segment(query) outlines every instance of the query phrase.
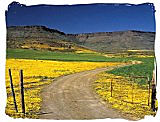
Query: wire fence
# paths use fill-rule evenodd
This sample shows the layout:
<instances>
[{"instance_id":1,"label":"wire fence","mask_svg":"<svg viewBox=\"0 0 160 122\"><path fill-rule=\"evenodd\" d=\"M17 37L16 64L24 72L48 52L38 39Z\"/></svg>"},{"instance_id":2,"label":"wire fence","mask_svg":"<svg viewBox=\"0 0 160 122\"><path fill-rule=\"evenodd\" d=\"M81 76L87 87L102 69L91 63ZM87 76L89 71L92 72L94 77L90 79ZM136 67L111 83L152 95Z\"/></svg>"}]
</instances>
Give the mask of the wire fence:
<instances>
[{"instance_id":1,"label":"wire fence","mask_svg":"<svg viewBox=\"0 0 160 122\"><path fill-rule=\"evenodd\" d=\"M132 76L132 77L120 78L113 78L108 82L105 83L105 87L107 94L110 94L109 98L110 97L111 97L120 101L133 104L140 104L149 106L151 102L151 93L150 82L148 77L136 76ZM144 81L147 83L145 84L140 84L136 83L139 81Z\"/></svg>"}]
</instances>

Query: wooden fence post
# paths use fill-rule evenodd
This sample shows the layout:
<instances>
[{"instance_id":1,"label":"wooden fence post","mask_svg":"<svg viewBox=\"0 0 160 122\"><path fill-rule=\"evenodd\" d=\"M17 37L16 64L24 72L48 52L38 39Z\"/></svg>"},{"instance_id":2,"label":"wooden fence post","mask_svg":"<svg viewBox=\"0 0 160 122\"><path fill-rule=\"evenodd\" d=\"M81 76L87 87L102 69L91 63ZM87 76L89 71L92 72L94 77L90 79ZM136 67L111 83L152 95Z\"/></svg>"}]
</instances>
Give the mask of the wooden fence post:
<instances>
[{"instance_id":1,"label":"wooden fence post","mask_svg":"<svg viewBox=\"0 0 160 122\"><path fill-rule=\"evenodd\" d=\"M132 79L133 81L132 81L132 104L133 104L133 89L134 89L134 81L135 81L135 78ZM133 79L134 79L134 80Z\"/></svg>"},{"instance_id":2,"label":"wooden fence post","mask_svg":"<svg viewBox=\"0 0 160 122\"><path fill-rule=\"evenodd\" d=\"M9 69L9 72L10 82L12 93L13 98L14 102L14 104L16 112L18 112L18 110L16 102L15 94L13 84L12 78L11 69Z\"/></svg>"},{"instance_id":3,"label":"wooden fence post","mask_svg":"<svg viewBox=\"0 0 160 122\"><path fill-rule=\"evenodd\" d=\"M147 77L148 83L148 107L150 103L150 82L149 77Z\"/></svg>"},{"instance_id":4,"label":"wooden fence post","mask_svg":"<svg viewBox=\"0 0 160 122\"><path fill-rule=\"evenodd\" d=\"M110 83L111 91L111 98L112 96L113 87L112 84L112 79L111 81L111 85Z\"/></svg>"},{"instance_id":5,"label":"wooden fence post","mask_svg":"<svg viewBox=\"0 0 160 122\"><path fill-rule=\"evenodd\" d=\"M22 109L22 113L26 114L25 113L25 106L24 97L24 93L23 80L23 70L20 70L20 79L21 93L21 99Z\"/></svg>"}]
</instances>

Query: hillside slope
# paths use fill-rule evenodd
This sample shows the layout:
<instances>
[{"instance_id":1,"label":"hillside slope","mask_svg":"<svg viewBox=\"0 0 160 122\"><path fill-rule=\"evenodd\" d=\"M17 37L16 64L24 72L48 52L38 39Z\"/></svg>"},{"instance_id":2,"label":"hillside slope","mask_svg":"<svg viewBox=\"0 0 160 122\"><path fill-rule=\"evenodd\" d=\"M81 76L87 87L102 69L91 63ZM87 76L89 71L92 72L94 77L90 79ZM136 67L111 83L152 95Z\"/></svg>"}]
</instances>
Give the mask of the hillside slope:
<instances>
[{"instance_id":1,"label":"hillside slope","mask_svg":"<svg viewBox=\"0 0 160 122\"><path fill-rule=\"evenodd\" d=\"M82 34L70 35L68 36L73 36L77 39L75 41L80 44L90 48L93 49L104 52L109 51L113 51L130 50L153 50L154 48L155 34L154 32L150 32L132 31L120 31L118 32L109 32L91 33L86 33Z\"/></svg>"},{"instance_id":2,"label":"hillside slope","mask_svg":"<svg viewBox=\"0 0 160 122\"><path fill-rule=\"evenodd\" d=\"M14 48L31 49L38 49L42 50L42 49L54 51L64 51L68 52L77 51L85 51L89 52L92 51L84 47L80 46L73 42L71 40L65 33L59 31L54 29L50 29L44 26L10 26L12 27L7 27L7 48L11 48L16 49Z\"/></svg>"},{"instance_id":3,"label":"hillside slope","mask_svg":"<svg viewBox=\"0 0 160 122\"><path fill-rule=\"evenodd\" d=\"M45 49L55 51L55 50L68 51L79 51L84 50L89 51L94 50L102 52L116 52L126 50L153 50L154 48L155 34L156 33L152 32L130 31L109 32L88 33L80 34L66 34L57 30L53 29L50 29L44 26L12 26L7 28L7 48L24 48L31 49L29 48L36 49Z\"/></svg>"}]
</instances>

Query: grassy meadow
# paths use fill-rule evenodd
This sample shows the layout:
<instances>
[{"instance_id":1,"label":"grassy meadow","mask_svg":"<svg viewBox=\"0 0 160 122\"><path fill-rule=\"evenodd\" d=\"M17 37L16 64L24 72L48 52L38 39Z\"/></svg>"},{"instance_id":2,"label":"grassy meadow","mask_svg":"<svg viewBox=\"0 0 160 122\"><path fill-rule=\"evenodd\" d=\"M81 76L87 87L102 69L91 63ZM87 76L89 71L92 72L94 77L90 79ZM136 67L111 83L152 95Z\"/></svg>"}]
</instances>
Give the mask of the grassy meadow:
<instances>
[{"instance_id":1,"label":"grassy meadow","mask_svg":"<svg viewBox=\"0 0 160 122\"><path fill-rule=\"evenodd\" d=\"M79 61L77 62L81 61L96 62L126 62L132 59L129 58L113 57L105 57L103 54L99 53L86 53L80 52L82 53L66 52L59 52L47 51L41 50L25 49L7 49L7 59L13 59L11 58L18 59L27 59L42 60L46 60L63 61Z\"/></svg>"},{"instance_id":2,"label":"grassy meadow","mask_svg":"<svg viewBox=\"0 0 160 122\"><path fill-rule=\"evenodd\" d=\"M109 71L106 73L110 73L115 75L127 77L128 76L142 76L149 77L150 81L152 78L152 74L154 67L154 58L152 57L147 57L145 58L132 58L132 60L137 60L142 62L141 64L137 64L133 65L120 68ZM143 80L140 80L136 82L139 84L147 84L147 82Z\"/></svg>"},{"instance_id":3,"label":"grassy meadow","mask_svg":"<svg viewBox=\"0 0 160 122\"><path fill-rule=\"evenodd\" d=\"M21 111L22 111L20 105L21 105L20 100L19 74L19 70L22 69L24 70L24 83L25 93L26 109L27 113L25 117L32 118L38 118L38 114L41 108L41 102L42 100L40 94L42 88L46 85L51 83L57 77L83 71L97 69L95 68L115 66L126 63L129 63L133 65L120 68L105 72L101 76L96 83L95 87L96 91L101 97L110 102L115 106L116 102L122 103L116 99L111 99L107 96L109 92L107 94L108 87L104 84L112 77L107 76L118 77L122 77L125 79L126 76L149 76L151 80L154 64L154 56L146 56L141 57L135 56L127 56L123 57L119 56L113 56L109 57L102 53L90 53L82 52L78 53L72 52L56 52L43 50L21 49L7 49L6 75L6 80L7 96L8 94L7 100L6 113L11 116L16 118L19 117L24 117ZM14 109L13 100L9 82L8 69L11 68L13 77L13 83L15 87L16 94L16 98L18 102L18 107L19 113L16 113ZM138 85L147 85L146 81L142 80L137 80ZM124 111L126 110L119 108L124 108L121 104L114 108ZM142 112L147 108L140 109L141 105L137 106L133 106ZM135 61L140 61L140 64L136 64L132 63ZM140 92L141 88L135 84L135 86ZM129 105L127 111L128 111L134 107ZM126 88L130 89L130 84ZM147 110L148 112L148 107Z\"/></svg>"},{"instance_id":4,"label":"grassy meadow","mask_svg":"<svg viewBox=\"0 0 160 122\"><path fill-rule=\"evenodd\" d=\"M67 55L69 53L51 52L40 51L30 50L21 50L16 49L11 51L7 50L6 72L6 81L7 99L6 114L15 118L23 117L32 118L38 118L38 115L41 108L41 103L42 99L40 95L41 89L46 85L50 84L55 78L66 75L88 70L92 70L97 68L115 66L120 64L122 63L116 62L98 62L94 60L96 60L96 55L87 54L84 55L80 54L72 54L71 52L68 58ZM19 69L23 69L24 75L25 100L26 114L25 116L22 114L20 98L19 74L19 73ZM8 69L12 70L13 81L16 97L18 109L18 114L14 109L13 98L11 94L11 91L9 79ZM90 62L82 58L86 56L85 55L90 55ZM47 60L52 54L53 59ZM101 56L97 55L97 57L104 57L102 56ZM77 60L79 61L75 61L75 59ZM80 57L78 56L81 55ZM42 59L44 60L39 60ZM73 59L72 61L70 60Z\"/></svg>"},{"instance_id":5,"label":"grassy meadow","mask_svg":"<svg viewBox=\"0 0 160 122\"><path fill-rule=\"evenodd\" d=\"M154 56L146 56L140 57L136 56L124 57L117 56L107 57L102 53L82 53L64 52L56 52L39 50L25 49L7 49L7 59L25 59L42 60L61 61L71 61L86 62L121 62L126 63L124 62L140 61L143 63L139 64L135 64L131 66L124 67L112 70L107 72L115 75L126 76L130 76L134 75L139 76L149 76L150 78L152 77L152 73L154 66Z\"/></svg>"}]
</instances>

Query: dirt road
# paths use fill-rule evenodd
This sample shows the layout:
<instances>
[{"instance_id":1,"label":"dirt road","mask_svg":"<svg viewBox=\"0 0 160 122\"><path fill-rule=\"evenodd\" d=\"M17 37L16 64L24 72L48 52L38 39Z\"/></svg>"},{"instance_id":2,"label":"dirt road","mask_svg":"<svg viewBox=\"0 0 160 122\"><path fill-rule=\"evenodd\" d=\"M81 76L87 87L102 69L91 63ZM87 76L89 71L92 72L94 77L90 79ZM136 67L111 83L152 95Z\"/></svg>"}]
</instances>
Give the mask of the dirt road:
<instances>
[{"instance_id":1,"label":"dirt road","mask_svg":"<svg viewBox=\"0 0 160 122\"><path fill-rule=\"evenodd\" d=\"M112 118L124 118L119 112L115 110L110 108L107 104L102 102L97 96L93 88L93 82L94 82L96 78L96 74L97 74L104 71L112 69L116 67L111 67L109 68L102 68L89 71L86 71L65 76L57 78L54 82L47 86L46 86L42 92L42 97L43 99L41 111L41 112L45 114L40 115L41 120L42 119L93 119ZM123 66L125 65L120 65Z\"/></svg>"}]
</instances>

